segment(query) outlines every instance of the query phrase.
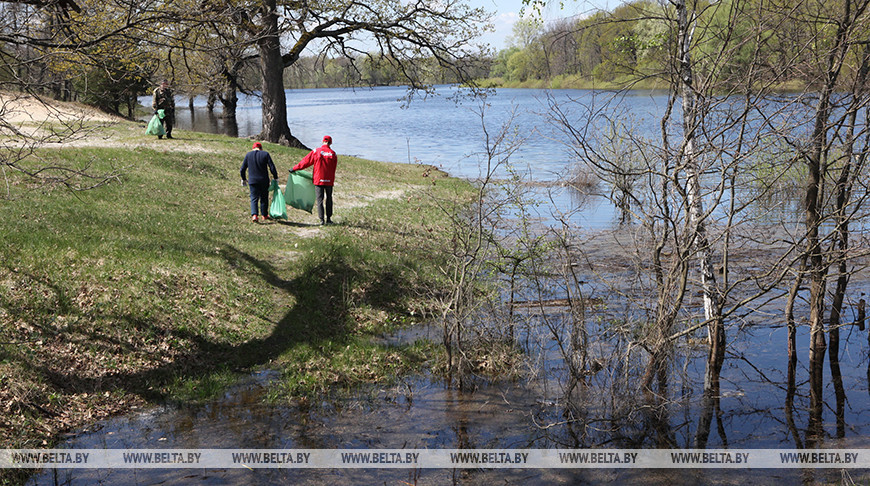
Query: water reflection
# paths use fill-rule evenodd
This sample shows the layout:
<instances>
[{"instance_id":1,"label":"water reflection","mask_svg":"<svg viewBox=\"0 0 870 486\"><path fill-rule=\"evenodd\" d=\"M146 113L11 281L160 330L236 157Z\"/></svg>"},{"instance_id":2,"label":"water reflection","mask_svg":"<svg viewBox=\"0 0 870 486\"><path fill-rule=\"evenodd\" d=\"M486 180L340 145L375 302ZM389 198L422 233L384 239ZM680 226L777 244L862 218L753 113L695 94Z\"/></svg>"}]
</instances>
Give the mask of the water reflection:
<instances>
[{"instance_id":1,"label":"water reflection","mask_svg":"<svg viewBox=\"0 0 870 486\"><path fill-rule=\"evenodd\" d=\"M541 373L527 380L492 382L478 378L465 390L450 389L433 376L419 376L391 386L360 390L357 396L330 399L314 406L270 405L264 399L269 384L280 377L274 372L258 373L214 402L195 406L166 406L102 422L61 445L68 448L547 448L551 447L660 448L802 448L797 423L812 423L814 413L800 387L790 385L807 381L778 375L777 370L795 370L795 375L807 375L796 356L785 361L786 327L745 329L732 338L732 354L710 353L692 346L676 346L673 362L683 367L670 375L671 396L634 394L630 383L638 378L632 362L621 372L612 367L598 370L567 394L567 379L557 366L560 360L546 335L538 330L531 340L540 340L529 349L543 350ZM692 484L709 475L725 485L769 480L770 471L694 471L657 471L639 476L633 470L421 470L412 472L384 470L147 470L49 470L35 476L29 484L130 484L183 483L223 484L255 481L262 484L321 484L325 481L352 484L411 481L411 484L484 484L527 481L627 481L648 477L647 484ZM850 448L867 447L870 424L861 418L870 413L870 402L864 393L852 395L842 418L849 435L841 437L836 426L820 423L822 434L813 436L817 446ZM842 342L844 379L853 384L864 379L858 365L864 355L848 337ZM437 331L417 328L390 339L434 338ZM799 470L776 470L777 480L800 481L804 473ZM808 346L810 333L798 327L795 338L799 347ZM839 471L816 471L814 480L836 480ZM618 355L623 344L611 343L610 352ZM589 329L591 336L601 336L601 329ZM827 393L824 407L836 400Z\"/></svg>"},{"instance_id":2,"label":"water reflection","mask_svg":"<svg viewBox=\"0 0 870 486\"><path fill-rule=\"evenodd\" d=\"M706 448L711 430L711 426L715 418L717 432L722 446L727 448L728 444L727 435L722 419L720 377L725 358L725 336L724 329L720 322L713 326L711 344L706 365L702 403L695 443L695 447L701 449Z\"/></svg>"},{"instance_id":3,"label":"water reflection","mask_svg":"<svg viewBox=\"0 0 870 486\"><path fill-rule=\"evenodd\" d=\"M224 116L220 111L212 111L200 106L194 106L194 109L179 109L176 113L176 122L179 127L183 129L206 133L211 133L227 135L233 137L246 137L257 133L252 124L252 120L248 120L249 124L246 126L244 131L240 131L238 119L237 117Z\"/></svg>"}]
</instances>

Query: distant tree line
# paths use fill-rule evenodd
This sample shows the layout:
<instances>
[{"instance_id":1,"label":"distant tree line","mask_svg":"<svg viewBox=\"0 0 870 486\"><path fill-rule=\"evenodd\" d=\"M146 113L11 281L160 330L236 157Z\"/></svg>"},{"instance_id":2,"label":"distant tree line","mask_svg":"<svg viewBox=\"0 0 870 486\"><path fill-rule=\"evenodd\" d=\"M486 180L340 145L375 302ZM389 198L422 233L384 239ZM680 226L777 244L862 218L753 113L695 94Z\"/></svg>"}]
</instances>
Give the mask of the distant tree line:
<instances>
[{"instance_id":1,"label":"distant tree line","mask_svg":"<svg viewBox=\"0 0 870 486\"><path fill-rule=\"evenodd\" d=\"M225 0L210 3L207 9L191 8L183 2L171 4L156 0L79 0L60 3L21 0L0 3L0 81L6 86L50 95L57 99L82 101L114 113L133 116L138 96L146 94L162 78L168 78L179 94L208 96L210 108L220 102L225 116L234 116L238 93L261 93L265 103L263 139L293 143L282 109L284 88L402 85L424 91L437 84L478 82L485 86L574 87L666 87L670 81L662 68L674 49L670 23L674 8L671 2L639 0L580 18L568 18L546 24L534 19L517 22L507 48L494 53L471 47L490 17L486 12L453 1L437 12L396 1L389 12L393 19L371 15L365 5L309 6L274 1L264 3ZM819 70L809 53L826 48L814 39L833 37L835 25L803 18L797 0L726 0L695 3L693 50L700 61L694 71L703 78L715 69L721 90L741 84L748 76L760 85L787 88L819 87ZM762 11L772 6L796 12L792 20L760 32L750 16L735 16L733 12Z\"/></svg>"},{"instance_id":2,"label":"distant tree line","mask_svg":"<svg viewBox=\"0 0 870 486\"><path fill-rule=\"evenodd\" d=\"M284 71L285 85L289 88L335 88L361 86L395 86L405 84L406 74L396 67L394 60L376 53L372 53L353 58L348 57L326 58L312 56L300 58L294 65ZM479 57L467 61L465 68L465 80L454 71L442 68L434 58L421 58L411 65L404 68L414 70L414 76L430 85L463 83L469 79L479 79L488 77L491 60L487 57Z\"/></svg>"},{"instance_id":3,"label":"distant tree line","mask_svg":"<svg viewBox=\"0 0 870 486\"><path fill-rule=\"evenodd\" d=\"M498 52L492 60L490 75L500 85L542 85L556 87L665 87L663 67L673 49L670 22L675 9L674 2L639 0L624 3L611 11L599 11L583 18L565 19L546 24L531 19L517 23L508 47ZM692 49L703 62L697 63L696 70L700 76L715 75L722 80L723 88L740 85L749 76L759 85L775 85L782 89L820 88L820 66L814 63L813 53L826 49L828 44L816 42L821 37L830 43L838 26L825 17L813 17L803 2L792 0L722 0L693 2L694 8ZM778 9L794 13L781 24L760 30L755 19L739 12L763 12ZM843 1L825 2L823 10L832 11L842 7Z\"/></svg>"}]
</instances>

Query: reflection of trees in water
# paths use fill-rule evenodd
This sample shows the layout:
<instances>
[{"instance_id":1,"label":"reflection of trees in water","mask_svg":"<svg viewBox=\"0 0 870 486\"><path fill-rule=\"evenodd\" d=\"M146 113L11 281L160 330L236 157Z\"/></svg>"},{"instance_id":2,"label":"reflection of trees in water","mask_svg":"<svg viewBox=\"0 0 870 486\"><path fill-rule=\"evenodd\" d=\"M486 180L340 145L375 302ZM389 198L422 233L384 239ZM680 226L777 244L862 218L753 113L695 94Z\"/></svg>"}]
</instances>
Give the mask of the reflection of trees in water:
<instances>
[{"instance_id":1,"label":"reflection of trees in water","mask_svg":"<svg viewBox=\"0 0 870 486\"><path fill-rule=\"evenodd\" d=\"M570 200L572 209L582 211L590 205L594 203L594 196L588 187L581 187L571 184L567 184L565 187Z\"/></svg>"},{"instance_id":2,"label":"reflection of trees in water","mask_svg":"<svg viewBox=\"0 0 870 486\"><path fill-rule=\"evenodd\" d=\"M493 267L511 269L510 278L504 275L505 290L501 295L511 295L500 304L511 308L488 315L487 330L504 330L503 339L522 344L536 378L550 383L532 414L533 424L547 443L573 447L670 447L707 448L711 443L723 446L769 444L772 436L789 435L798 447L805 446L804 435L811 439L823 436L823 429L803 429L820 410L810 406L800 388L798 355L793 353L787 367L777 367L776 356L754 353L770 325L778 323L788 292L779 290L733 318L759 332L735 332L730 349L708 345L701 325L673 339L660 385L654 392L644 387L642 374L651 351L645 339L656 308L655 279L642 251L651 241L638 236L638 225L629 225L615 231L582 236L568 225L566 231L535 226L538 232L498 240L492 245L524 246L522 265ZM770 238L783 238L788 234L757 221L732 235L738 243L732 248L730 270L740 274L768 275L778 264L781 249L756 240L759 232ZM754 296L754 288L762 279L744 281L730 292L733 299ZM690 323L700 313L698 299L691 295L680 317ZM836 410L838 429L847 424L838 393L822 405ZM723 365L731 363L724 378L729 387L723 400ZM789 339L797 350L796 324ZM497 251L500 255L517 255L518 249ZM797 312L807 311L799 298ZM842 379L854 383L854 375ZM465 331L475 335L473 326Z\"/></svg>"},{"instance_id":3,"label":"reflection of trees in water","mask_svg":"<svg viewBox=\"0 0 870 486\"><path fill-rule=\"evenodd\" d=\"M193 107L184 111L179 110L177 117L177 122L182 128L203 133L212 133L225 135L235 137L239 137L239 126L237 117L233 114L224 115L208 109L204 107ZM189 118L183 114L189 114Z\"/></svg>"},{"instance_id":4,"label":"reflection of trees in water","mask_svg":"<svg viewBox=\"0 0 870 486\"><path fill-rule=\"evenodd\" d=\"M725 358L725 350L724 346L711 345L709 350L705 368L705 374L702 403L694 447L701 449L706 448L712 423L715 418L719 437L724 448L728 446L727 435L722 420L720 379L722 366ZM724 339L713 340L714 343L724 341ZM720 326L718 330L724 334L724 329Z\"/></svg>"},{"instance_id":5,"label":"reflection of trees in water","mask_svg":"<svg viewBox=\"0 0 870 486\"><path fill-rule=\"evenodd\" d=\"M802 215L802 201L798 191L785 191L767 192L762 195L756 197L752 197L751 204L747 205L747 209L752 218L760 224L766 224L795 223L799 222Z\"/></svg>"},{"instance_id":6,"label":"reflection of trees in water","mask_svg":"<svg viewBox=\"0 0 870 486\"><path fill-rule=\"evenodd\" d=\"M233 137L239 137L239 128L236 116L232 116L230 117L224 118L224 134Z\"/></svg>"},{"instance_id":7,"label":"reflection of trees in water","mask_svg":"<svg viewBox=\"0 0 870 486\"><path fill-rule=\"evenodd\" d=\"M576 448L592 447L631 448L659 447L684 448L777 446L786 436L795 448L826 446L825 437L843 438L842 429L850 430L846 416L835 407L842 400L835 389L822 402L823 410L835 411L836 427L828 432L812 419L819 414L805 389L807 362L800 363L797 356L780 369L772 357L747 355L741 351L714 355L695 337L677 345L671 359L667 394L643 392L641 372L645 365L645 353L614 328L594 323L600 319L591 311L588 324L590 365L582 371L579 381L572 379L548 326L536 317L527 314L519 336L532 343L526 351L531 361L538 364L534 371L537 381L550 383L549 388L538 390L542 397L533 409L532 422L547 444ZM762 344L768 335L767 328L760 327L754 332L732 337L733 348L751 349ZM850 403L861 413L867 409L867 395L852 394ZM570 334L570 318L562 318L560 330ZM843 379L856 384L856 372ZM865 391L864 386L851 385L844 388ZM863 433L861 424L853 423L857 434ZM529 339L527 333L537 333L537 338ZM558 318L552 312L548 319L554 321ZM731 363L724 375L722 366ZM803 343L809 337L803 332Z\"/></svg>"}]
</instances>

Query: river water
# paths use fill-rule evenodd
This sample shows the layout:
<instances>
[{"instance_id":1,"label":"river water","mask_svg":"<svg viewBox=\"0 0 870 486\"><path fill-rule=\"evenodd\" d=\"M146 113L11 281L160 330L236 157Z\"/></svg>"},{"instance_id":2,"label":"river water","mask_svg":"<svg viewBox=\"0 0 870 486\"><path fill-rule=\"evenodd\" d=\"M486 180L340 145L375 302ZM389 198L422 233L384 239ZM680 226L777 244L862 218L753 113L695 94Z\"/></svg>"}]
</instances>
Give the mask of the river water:
<instances>
[{"instance_id":1,"label":"river water","mask_svg":"<svg viewBox=\"0 0 870 486\"><path fill-rule=\"evenodd\" d=\"M461 92L448 86L440 86L433 95L407 102L405 87L287 90L288 123L294 136L309 147L318 146L324 135L332 136L337 154L390 162L431 164L457 177L476 180L485 175L487 139L495 139L503 130L518 147L494 176L508 178L507 167L528 184L530 194L544 205L531 209L540 220L564 219L577 229L595 231L613 228L618 222L618 212L609 200L610 190L604 185L579 195L575 189L559 184L577 173L589 173L572 152L569 138L554 122L551 107L557 105L565 110L565 117L573 123L589 123L594 130L608 131L608 122L597 115L607 112L609 119L634 126L633 135L653 140L659 136L659 121L668 104L667 95L662 91L598 92L583 90L497 89L483 102L460 96ZM205 97L196 97L191 111L186 100L177 99L177 127L210 133L231 133L250 138L262 131L262 112L259 97L240 94L235 127L230 128L220 116L219 104L214 114L207 111ZM775 217L793 218L795 203L785 207L785 213L779 208ZM298 161L276 160L279 172L284 172ZM777 120L795 129L806 122L802 120ZM142 97L140 103L150 106L150 97ZM336 184L341 184L340 166Z\"/></svg>"},{"instance_id":2,"label":"river water","mask_svg":"<svg viewBox=\"0 0 870 486\"><path fill-rule=\"evenodd\" d=\"M264 400L277 372L259 371L209 404L183 406L167 405L101 422L77 433L59 448L162 448L330 449L341 448L619 448L695 447L706 405L702 397L707 347L687 341L675 350L670 400L654 415L642 406L623 409L613 401L635 399L619 395L615 374L606 369L592 375L580 393L573 421L566 421L565 383L556 343L529 320L526 350L537 363L533 377L524 380L476 381L468 390L455 390L429 375L410 377L397 384L361 390L357 396L328 400L314 406L271 405ZM291 129L302 142L313 146L326 134L332 135L337 153L379 160L433 164L456 176L474 179L481 175L482 127L474 102L457 105L443 96L415 102L403 109L400 88L380 88L372 90L290 90L287 95ZM631 482L649 484L771 484L839 481L841 471L773 470L637 470L613 468L592 470L426 470L418 471L362 469L352 470L162 470L158 469L46 470L32 478L30 484L490 484ZM786 419L786 329L775 313L767 319L739 322L728 327L729 351L721 372L721 388L712 430L705 435L707 448L796 449L808 426L807 327L799 327L797 381L793 422ZM566 176L574 162L546 120L547 93L537 90L501 90L490 99L484 120L492 133L511 118L518 134L528 138L512 162L518 170L532 173L536 182L554 182ZM870 448L870 395L868 385L868 337L855 326L842 330L840 360L848 400L842 417L833 413L835 398L828 369L825 377L824 448ZM584 229L605 233L615 227L615 212L603 196L591 201L546 183L554 205L563 209L583 205L573 222ZM206 113L203 100L196 100L195 110L178 109L178 127L220 133L223 121ZM255 98L242 98L238 118L239 136L249 136L260 131L260 109ZM637 117L652 116L663 107L664 99L657 93L635 93L629 101ZM384 337L387 342L404 343L419 339L440 340L437 330L423 327ZM620 311L615 305L590 326L590 334L607 335L607 320ZM599 357L618 352L620 344L602 339L592 347ZM589 96L589 92L566 90L548 94L562 100ZM603 296L604 289L586 287L587 292ZM283 171L296 161L277 161ZM597 248L607 256L607 238ZM857 281L857 290L870 291Z\"/></svg>"}]
</instances>

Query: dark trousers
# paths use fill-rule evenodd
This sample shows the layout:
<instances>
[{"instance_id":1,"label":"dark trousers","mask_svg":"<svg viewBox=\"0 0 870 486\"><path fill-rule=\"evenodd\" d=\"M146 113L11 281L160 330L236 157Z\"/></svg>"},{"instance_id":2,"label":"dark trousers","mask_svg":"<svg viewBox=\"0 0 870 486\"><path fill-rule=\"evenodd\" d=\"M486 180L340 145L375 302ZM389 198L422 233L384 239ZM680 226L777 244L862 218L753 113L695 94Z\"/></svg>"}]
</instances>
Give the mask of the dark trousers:
<instances>
[{"instance_id":1,"label":"dark trousers","mask_svg":"<svg viewBox=\"0 0 870 486\"><path fill-rule=\"evenodd\" d=\"M331 218L333 211L333 186L315 185L315 191L319 220L324 223L324 213L325 215L325 220L331 222ZM325 209L324 206L324 198L325 200Z\"/></svg>"},{"instance_id":2,"label":"dark trousers","mask_svg":"<svg viewBox=\"0 0 870 486\"><path fill-rule=\"evenodd\" d=\"M258 204L260 211L259 215L267 216L269 207L269 192L270 182L263 182L259 183L249 183L251 207L251 215L258 215Z\"/></svg>"},{"instance_id":3,"label":"dark trousers","mask_svg":"<svg viewBox=\"0 0 870 486\"><path fill-rule=\"evenodd\" d=\"M174 123L174 109L164 109L164 117L161 121L167 136L171 136L172 131Z\"/></svg>"}]
</instances>

